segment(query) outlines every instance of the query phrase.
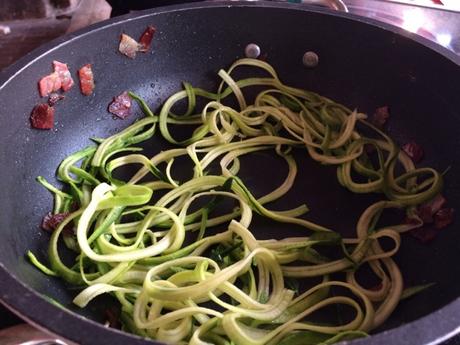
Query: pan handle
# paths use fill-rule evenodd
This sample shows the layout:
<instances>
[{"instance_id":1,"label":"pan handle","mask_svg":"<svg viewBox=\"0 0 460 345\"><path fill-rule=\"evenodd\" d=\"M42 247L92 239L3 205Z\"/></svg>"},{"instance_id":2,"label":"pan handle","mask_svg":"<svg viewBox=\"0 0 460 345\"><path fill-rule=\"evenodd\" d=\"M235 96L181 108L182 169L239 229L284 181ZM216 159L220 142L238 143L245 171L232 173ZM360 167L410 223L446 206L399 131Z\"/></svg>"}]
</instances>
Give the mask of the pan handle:
<instances>
[{"instance_id":1,"label":"pan handle","mask_svg":"<svg viewBox=\"0 0 460 345\"><path fill-rule=\"evenodd\" d=\"M285 2L294 3L298 4L315 5L320 6L327 7L334 10L345 12L349 12L348 8L346 5L343 0L272 0L270 1ZM250 1L259 1L257 0L247 0Z\"/></svg>"}]
</instances>

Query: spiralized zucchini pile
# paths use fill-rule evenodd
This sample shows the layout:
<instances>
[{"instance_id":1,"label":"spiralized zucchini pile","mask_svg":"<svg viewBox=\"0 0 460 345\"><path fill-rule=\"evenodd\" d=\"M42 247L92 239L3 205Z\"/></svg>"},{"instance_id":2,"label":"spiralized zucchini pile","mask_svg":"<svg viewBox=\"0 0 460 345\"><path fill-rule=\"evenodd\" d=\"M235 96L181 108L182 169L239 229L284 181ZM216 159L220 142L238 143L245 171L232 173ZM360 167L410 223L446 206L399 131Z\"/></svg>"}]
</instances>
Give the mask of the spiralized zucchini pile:
<instances>
[{"instance_id":1,"label":"spiralized zucchini pile","mask_svg":"<svg viewBox=\"0 0 460 345\"><path fill-rule=\"evenodd\" d=\"M70 156L61 163L56 176L66 185L62 192L39 177L40 182L55 194L54 214L71 212L52 234L49 249L50 272L72 284L85 287L74 299L75 304L83 308L96 296L109 293L120 302L123 330L173 344L327 344L363 336L386 321L400 300L404 284L401 273L392 257L400 246L400 234L422 225L415 208L437 195L442 187L442 176L432 168L416 168L408 156L402 152L389 136L366 120L367 116L317 94L283 84L272 67L264 61L243 58L218 74L222 81L215 94L185 83L184 89L168 98L158 115L154 115L144 101L131 93L147 115L124 130ZM272 210L269 205L293 188L298 167L292 153L301 149L318 163L336 166L338 183L354 193L381 193L382 200L370 205L357 220L355 238L343 238L333 230L306 220L307 205L287 210ZM284 182L271 192L256 198L238 175L242 157L262 150L271 151L285 160L289 170ZM261 240L251 230L254 213L280 223L280 229L294 226L306 228L296 237ZM152 138L158 128L163 138L176 147L147 157L137 145ZM352 316L348 320L320 322L315 319L316 312L344 304ZM377 222L385 209L402 209L412 221L381 228ZM174 163L180 156L193 164L193 178L180 182L172 176ZM374 289L362 287L355 275L365 262L380 283ZM68 248L78 252L75 264L71 267L64 264L58 252L58 243L63 239ZM249 66L267 75L236 80L232 76L240 66ZM194 126L193 134L187 140L177 141L169 131L175 126ZM117 178L116 170L142 165L126 182ZM175 115L171 109L179 102L187 101L189 107L184 115ZM233 200L238 206L226 213L219 213L219 204ZM335 248L339 258L330 258L320 251L324 245ZM251 88L258 92L249 105L245 94ZM203 109L195 109L198 97L208 102ZM299 280L305 280L299 286L311 286L305 291L295 291ZM382 238L392 243L389 250L381 247ZM220 167L218 175L210 169L211 165ZM238 107L227 105L236 98ZM368 154L368 147L374 149L373 158Z\"/></svg>"}]
</instances>

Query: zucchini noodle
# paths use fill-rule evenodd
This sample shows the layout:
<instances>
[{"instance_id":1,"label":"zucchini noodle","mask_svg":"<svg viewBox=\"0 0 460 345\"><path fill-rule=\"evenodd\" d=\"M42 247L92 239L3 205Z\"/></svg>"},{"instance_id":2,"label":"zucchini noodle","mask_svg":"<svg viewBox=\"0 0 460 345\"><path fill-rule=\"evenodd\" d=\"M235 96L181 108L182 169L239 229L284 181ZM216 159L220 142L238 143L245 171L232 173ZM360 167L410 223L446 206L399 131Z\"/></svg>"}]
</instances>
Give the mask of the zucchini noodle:
<instances>
[{"instance_id":1,"label":"zucchini noodle","mask_svg":"<svg viewBox=\"0 0 460 345\"><path fill-rule=\"evenodd\" d=\"M94 139L96 145L79 151L64 159L58 169L57 176L65 186L62 191L39 176L38 181L55 195L54 213L69 212L68 216L52 234L48 251L50 268L43 265L30 253L33 263L46 274L59 276L69 283L84 288L73 300L76 305L84 307L100 294L110 294L120 302L123 330L169 343L198 345L325 344L365 336L389 317L402 297L403 277L393 257L401 245L401 234L423 224L414 211L415 207L432 199L442 189L442 175L428 167L417 168L388 135L367 121L367 116L315 93L282 84L273 68L265 62L253 59L242 59L217 74L223 80L215 94L184 83L184 90L170 96L156 116L140 97L130 94L147 116L107 139ZM298 168L293 153L302 150L318 163L335 166L339 183L353 193L379 193L382 199L366 208L357 220L355 237L345 239L334 229L309 221L305 216L309 209L305 204L289 210L273 210L270 203L283 197L294 186ZM288 172L283 182L268 194L256 197L240 176L241 158L261 151L272 152L286 162ZM251 230L255 215L277 222L304 227L303 236L260 240ZM138 144L147 142L158 130L163 138L175 147L147 156ZM415 222L381 226L378 219L388 209L400 209ZM65 236L65 246L77 252L74 266L66 266L61 259L58 246L68 225L74 226L74 236ZM334 316L326 323L317 321L316 312L330 310L340 304L350 310L350 318L337 321ZM365 263L380 283L378 290L361 286L356 274ZM266 73L265 77L235 79L234 74L243 65ZM175 167L179 158L190 163L190 179L177 179ZM194 129L190 137L180 140L174 138L172 128L185 125ZM128 166L138 168L130 178L119 180L117 171ZM172 109L180 101L188 103L184 115L173 114ZM320 250L325 246L334 247L337 255L331 258ZM222 212L223 204L236 203L235 208ZM197 108L197 99L208 102L201 110ZM248 97L247 88L257 90L256 97ZM367 152L368 146L375 150L372 158ZM382 240L393 245L382 245Z\"/></svg>"}]
</instances>

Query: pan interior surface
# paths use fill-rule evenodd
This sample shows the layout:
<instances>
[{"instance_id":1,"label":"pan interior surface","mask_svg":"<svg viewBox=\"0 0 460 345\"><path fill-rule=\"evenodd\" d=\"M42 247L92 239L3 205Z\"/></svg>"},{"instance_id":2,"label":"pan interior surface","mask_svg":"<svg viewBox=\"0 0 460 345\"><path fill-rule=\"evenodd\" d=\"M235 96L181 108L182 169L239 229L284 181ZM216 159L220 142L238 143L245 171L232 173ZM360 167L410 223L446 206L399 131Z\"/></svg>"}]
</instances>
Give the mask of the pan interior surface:
<instances>
[{"instance_id":1,"label":"pan interior surface","mask_svg":"<svg viewBox=\"0 0 460 345\"><path fill-rule=\"evenodd\" d=\"M186 81L205 89L215 90L218 81L217 70L228 67L236 58L244 57L244 49L249 42L259 45L267 61L275 67L283 83L314 91L360 111L371 115L377 107L388 105L392 112L387 132L400 144L414 140L425 149L424 165L433 167L440 171L450 168L445 177L444 193L451 208L460 209L460 183L456 177L459 172L460 132L460 69L457 64L419 43L391 31L359 21L320 12L261 6L212 6L141 15L107 25L100 25L46 51L39 51L26 58L31 62L0 88L0 98L4 123L0 128L1 162L0 179L2 212L0 218L2 241L0 245L0 263L20 281L38 293L52 298L71 310L99 322L104 320L103 308L111 300L101 300L82 310L70 303L77 293L58 279L46 276L34 268L24 256L30 249L45 263L49 235L40 229L41 218L52 208L52 196L34 180L40 175L57 184L54 178L56 167L67 155L91 144L90 138L105 137L118 131L143 116L139 108L129 120L114 120L106 108L113 97L128 89L142 96L153 109L158 109L168 96L181 89L181 82ZM394 328L434 312L459 297L458 266L460 239L455 223L429 244L422 244L409 236L403 236L402 246L395 259L401 269L406 287L435 282L433 287L401 303L380 331ZM298 150L299 172L294 189L274 207L290 208L306 202L310 210L308 219L335 229L344 235L353 235L358 217L369 204L383 197L376 195L356 195L338 185L333 167L321 166ZM32 130L29 124L29 114L34 105L41 102L36 87L39 78L50 73L53 59L68 63L72 73L85 64L92 63L97 88L91 97L80 95L77 84L66 95L66 99L57 105L55 129L50 131ZM265 175L274 181L281 181L286 172L285 162L263 153L254 159L243 160L241 176L256 195L271 191L273 184L267 185ZM138 55L134 61L117 52L119 35L124 32L138 38L148 24L157 27L151 53ZM301 235L301 230L284 224L260 222L252 229L256 237L267 238L283 233L283 237ZM302 56L307 51L315 51L319 57L319 65L313 69L303 67ZM158 133L149 143L153 152L169 147ZM47 320L33 320L49 328ZM69 336L79 340L83 336L70 332Z\"/></svg>"}]
</instances>

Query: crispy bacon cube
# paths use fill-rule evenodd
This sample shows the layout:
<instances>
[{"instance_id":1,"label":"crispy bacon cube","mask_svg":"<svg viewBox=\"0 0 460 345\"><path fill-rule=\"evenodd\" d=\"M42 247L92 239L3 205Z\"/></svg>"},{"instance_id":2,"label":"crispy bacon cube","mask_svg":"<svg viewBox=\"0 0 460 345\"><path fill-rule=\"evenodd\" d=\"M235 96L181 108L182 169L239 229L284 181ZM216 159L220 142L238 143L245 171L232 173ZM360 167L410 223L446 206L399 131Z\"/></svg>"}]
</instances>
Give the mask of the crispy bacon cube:
<instances>
[{"instance_id":1,"label":"crispy bacon cube","mask_svg":"<svg viewBox=\"0 0 460 345\"><path fill-rule=\"evenodd\" d=\"M442 229L446 227L452 223L453 222L454 214L454 209L452 208L441 208L434 216L434 225L436 229Z\"/></svg>"},{"instance_id":2,"label":"crispy bacon cube","mask_svg":"<svg viewBox=\"0 0 460 345\"><path fill-rule=\"evenodd\" d=\"M52 129L54 125L54 108L50 106L46 103L42 103L35 106L32 111L30 117L32 127L39 129Z\"/></svg>"},{"instance_id":3,"label":"crispy bacon cube","mask_svg":"<svg viewBox=\"0 0 460 345\"><path fill-rule=\"evenodd\" d=\"M54 72L57 73L60 79L61 83L61 87L64 92L68 91L74 84L74 82L72 78L69 70L67 64L54 60L53 63L54 68Z\"/></svg>"},{"instance_id":4,"label":"crispy bacon cube","mask_svg":"<svg viewBox=\"0 0 460 345\"><path fill-rule=\"evenodd\" d=\"M131 99L126 91L121 94L115 97L114 98L113 100L109 105L108 111L113 114L122 119L124 119L130 115L130 111L132 103L131 104Z\"/></svg>"},{"instance_id":5,"label":"crispy bacon cube","mask_svg":"<svg viewBox=\"0 0 460 345\"><path fill-rule=\"evenodd\" d=\"M156 31L156 28L152 26L147 26L147 27L141 36L139 42L140 48L139 46L139 51L142 52L147 52L150 48L153 37Z\"/></svg>"},{"instance_id":6,"label":"crispy bacon cube","mask_svg":"<svg viewBox=\"0 0 460 345\"><path fill-rule=\"evenodd\" d=\"M94 81L94 77L91 64L87 64L85 65L79 69L78 73L80 82L80 89L83 94L87 96L91 94L92 94L93 91L95 86Z\"/></svg>"},{"instance_id":7,"label":"crispy bacon cube","mask_svg":"<svg viewBox=\"0 0 460 345\"><path fill-rule=\"evenodd\" d=\"M402 150L411 158L414 163L417 163L421 161L424 155L424 151L420 145L412 141L402 146Z\"/></svg>"},{"instance_id":8,"label":"crispy bacon cube","mask_svg":"<svg viewBox=\"0 0 460 345\"><path fill-rule=\"evenodd\" d=\"M140 49L140 44L135 40L129 36L123 33L120 38L119 48L119 52L132 59L136 58L136 54Z\"/></svg>"},{"instance_id":9,"label":"crispy bacon cube","mask_svg":"<svg viewBox=\"0 0 460 345\"><path fill-rule=\"evenodd\" d=\"M54 72L40 79L38 84L39 88L39 92L41 97L46 97L52 93L58 91L61 87L62 85L61 80L57 72Z\"/></svg>"}]
</instances>

